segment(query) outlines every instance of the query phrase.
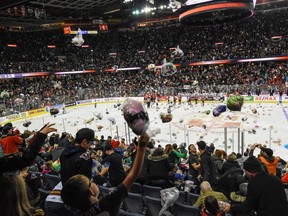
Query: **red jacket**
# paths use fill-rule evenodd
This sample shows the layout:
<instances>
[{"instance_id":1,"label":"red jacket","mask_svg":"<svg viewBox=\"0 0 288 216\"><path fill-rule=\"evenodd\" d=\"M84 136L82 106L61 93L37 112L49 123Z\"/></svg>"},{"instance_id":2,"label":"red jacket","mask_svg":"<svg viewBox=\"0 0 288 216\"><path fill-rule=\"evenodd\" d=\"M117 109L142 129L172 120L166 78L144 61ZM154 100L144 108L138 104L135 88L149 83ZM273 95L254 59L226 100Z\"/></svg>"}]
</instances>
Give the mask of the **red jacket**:
<instances>
[{"instance_id":1,"label":"red jacket","mask_svg":"<svg viewBox=\"0 0 288 216\"><path fill-rule=\"evenodd\" d=\"M288 173L286 173L281 179L282 183L287 184L288 184Z\"/></svg>"},{"instance_id":2,"label":"red jacket","mask_svg":"<svg viewBox=\"0 0 288 216\"><path fill-rule=\"evenodd\" d=\"M7 136L2 138L1 141L2 146L4 154L5 155L13 154L18 152L19 150L19 144L20 146L23 142L23 141L20 137L16 135L11 135L13 136Z\"/></svg>"},{"instance_id":3,"label":"red jacket","mask_svg":"<svg viewBox=\"0 0 288 216\"><path fill-rule=\"evenodd\" d=\"M208 216L212 215L208 213L210 212L206 212L208 211L204 208L202 208L201 212L201 216ZM216 216L222 216L225 214L223 214L219 211Z\"/></svg>"}]
</instances>

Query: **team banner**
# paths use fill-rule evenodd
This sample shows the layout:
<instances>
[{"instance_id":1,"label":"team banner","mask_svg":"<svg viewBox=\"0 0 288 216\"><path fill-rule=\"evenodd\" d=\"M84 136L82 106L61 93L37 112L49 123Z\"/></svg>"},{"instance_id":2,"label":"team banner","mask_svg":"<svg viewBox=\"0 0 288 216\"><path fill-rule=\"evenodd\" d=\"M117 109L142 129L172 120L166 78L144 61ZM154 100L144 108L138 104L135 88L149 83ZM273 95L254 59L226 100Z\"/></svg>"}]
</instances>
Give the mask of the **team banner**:
<instances>
[{"instance_id":1,"label":"team banner","mask_svg":"<svg viewBox=\"0 0 288 216\"><path fill-rule=\"evenodd\" d=\"M46 112L48 111L44 108L40 108L42 109L31 110L27 112L28 116L29 117L39 115L48 113Z\"/></svg>"},{"instance_id":2,"label":"team banner","mask_svg":"<svg viewBox=\"0 0 288 216\"><path fill-rule=\"evenodd\" d=\"M76 102L68 102L70 103L65 103L65 107L76 106Z\"/></svg>"},{"instance_id":3,"label":"team banner","mask_svg":"<svg viewBox=\"0 0 288 216\"><path fill-rule=\"evenodd\" d=\"M273 96L262 95L258 96L254 96L254 101L267 101L271 102L273 101L276 102L274 101L279 101L279 97L277 96Z\"/></svg>"},{"instance_id":4,"label":"team banner","mask_svg":"<svg viewBox=\"0 0 288 216\"><path fill-rule=\"evenodd\" d=\"M244 101L254 101L254 96L242 96L244 97Z\"/></svg>"},{"instance_id":5,"label":"team banner","mask_svg":"<svg viewBox=\"0 0 288 216\"><path fill-rule=\"evenodd\" d=\"M8 120L10 121L15 120L19 120L24 118L28 116L27 113L28 112L23 112L21 113L15 114L7 116Z\"/></svg>"}]
</instances>

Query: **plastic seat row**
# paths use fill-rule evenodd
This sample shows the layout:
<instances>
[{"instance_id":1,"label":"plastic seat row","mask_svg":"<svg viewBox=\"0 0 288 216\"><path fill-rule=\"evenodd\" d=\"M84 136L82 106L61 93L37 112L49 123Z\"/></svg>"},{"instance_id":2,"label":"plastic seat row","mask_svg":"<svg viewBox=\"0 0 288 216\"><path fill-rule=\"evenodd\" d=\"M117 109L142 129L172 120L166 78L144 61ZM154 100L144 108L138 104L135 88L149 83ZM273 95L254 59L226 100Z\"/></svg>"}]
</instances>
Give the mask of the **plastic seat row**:
<instances>
[{"instance_id":1,"label":"plastic seat row","mask_svg":"<svg viewBox=\"0 0 288 216\"><path fill-rule=\"evenodd\" d=\"M120 215L125 215L125 213L127 213L126 215L131 215L131 213L135 214L136 215L143 215L143 208L147 207L147 214L150 216L158 216L160 211L162 208L161 199L144 195L143 197L141 194L128 193L128 197L126 197L123 203L123 206L126 211L121 211ZM200 216L200 209L191 205L187 205L180 203L176 202L173 206L166 210L173 214L171 215L178 216Z\"/></svg>"}]
</instances>

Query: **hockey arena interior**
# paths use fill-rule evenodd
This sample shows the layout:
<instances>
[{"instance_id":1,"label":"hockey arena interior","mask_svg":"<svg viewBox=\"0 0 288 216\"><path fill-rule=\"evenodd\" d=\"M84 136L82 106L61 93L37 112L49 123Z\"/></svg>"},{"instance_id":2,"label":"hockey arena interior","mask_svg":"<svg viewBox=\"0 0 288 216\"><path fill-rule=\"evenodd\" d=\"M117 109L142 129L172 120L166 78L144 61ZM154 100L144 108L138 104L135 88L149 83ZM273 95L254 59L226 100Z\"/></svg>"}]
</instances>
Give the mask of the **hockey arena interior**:
<instances>
[{"instance_id":1,"label":"hockey arena interior","mask_svg":"<svg viewBox=\"0 0 288 216\"><path fill-rule=\"evenodd\" d=\"M11 0L0 2L0 197L1 216L73 216L115 215L126 216L283 216L288 214L288 74L288 0L73 0Z\"/></svg>"}]
</instances>

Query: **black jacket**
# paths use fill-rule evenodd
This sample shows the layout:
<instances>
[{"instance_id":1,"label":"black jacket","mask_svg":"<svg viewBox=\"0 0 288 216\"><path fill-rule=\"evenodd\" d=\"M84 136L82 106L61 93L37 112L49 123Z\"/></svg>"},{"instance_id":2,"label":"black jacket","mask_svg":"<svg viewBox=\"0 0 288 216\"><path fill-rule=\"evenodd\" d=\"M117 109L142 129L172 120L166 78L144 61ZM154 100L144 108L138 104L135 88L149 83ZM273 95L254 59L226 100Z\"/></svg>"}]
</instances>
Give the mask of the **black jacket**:
<instances>
[{"instance_id":1,"label":"black jacket","mask_svg":"<svg viewBox=\"0 0 288 216\"><path fill-rule=\"evenodd\" d=\"M242 213L247 213L252 210L256 211L258 216L282 216L287 215L288 209L288 205L285 192L284 187L281 181L276 177L267 173L262 171L256 174L256 175L248 185L248 189L246 199L243 204L232 204L231 209L233 212Z\"/></svg>"},{"instance_id":2,"label":"black jacket","mask_svg":"<svg viewBox=\"0 0 288 216\"><path fill-rule=\"evenodd\" d=\"M206 150L201 154L200 158L201 158L200 162L201 166L201 173L202 181L208 181L211 185L215 185L217 181L216 174L216 170L215 165L212 160L210 153Z\"/></svg>"},{"instance_id":3,"label":"black jacket","mask_svg":"<svg viewBox=\"0 0 288 216\"><path fill-rule=\"evenodd\" d=\"M222 174L223 174L227 171L232 168L241 168L238 162L239 161L234 160L236 161L226 161L223 163L222 170Z\"/></svg>"},{"instance_id":4,"label":"black jacket","mask_svg":"<svg viewBox=\"0 0 288 216\"><path fill-rule=\"evenodd\" d=\"M61 169L60 171L62 184L63 184L71 177L78 174L82 174L91 179L92 173L92 160L90 156L84 148L78 145L73 145L75 146L70 146L63 151L60 157Z\"/></svg>"},{"instance_id":5,"label":"black jacket","mask_svg":"<svg viewBox=\"0 0 288 216\"><path fill-rule=\"evenodd\" d=\"M142 168L140 173L136 181L137 182L141 183L142 184L147 184L149 182L148 171L148 161L149 163L148 157L150 153L150 151L146 149L145 152L144 160ZM134 157L133 164L135 159Z\"/></svg>"},{"instance_id":6,"label":"black jacket","mask_svg":"<svg viewBox=\"0 0 288 216\"><path fill-rule=\"evenodd\" d=\"M120 154L116 152L114 152L111 154L106 156L101 162L102 166L103 165L108 162L109 163L109 167L108 171L109 175L109 181L112 187L116 187L122 183L126 177L126 173L122 164L122 158Z\"/></svg>"},{"instance_id":7,"label":"black jacket","mask_svg":"<svg viewBox=\"0 0 288 216\"><path fill-rule=\"evenodd\" d=\"M222 192L226 197L230 197L230 193L239 191L239 184L237 181L237 179L239 175L243 176L243 170L240 168L232 168L230 169L222 175L222 177L218 180L217 185L213 188L215 191Z\"/></svg>"},{"instance_id":8,"label":"black jacket","mask_svg":"<svg viewBox=\"0 0 288 216\"><path fill-rule=\"evenodd\" d=\"M149 155L148 158L148 174L150 179L153 180L162 179L166 179L166 181L169 177L169 173L172 169L172 167L169 162L168 159L168 155L165 154L160 156L155 156Z\"/></svg>"},{"instance_id":9,"label":"black jacket","mask_svg":"<svg viewBox=\"0 0 288 216\"><path fill-rule=\"evenodd\" d=\"M47 136L47 135L38 132L36 135L34 140L28 148L23 152L23 156L22 157L14 156L15 155L9 156L5 156L1 158L0 159L0 174L1 176L4 172L8 172L18 170L31 165L35 159L39 152Z\"/></svg>"}]
</instances>

